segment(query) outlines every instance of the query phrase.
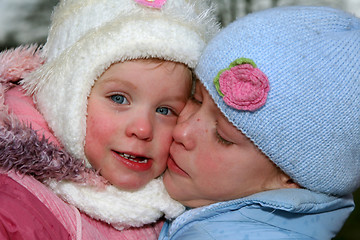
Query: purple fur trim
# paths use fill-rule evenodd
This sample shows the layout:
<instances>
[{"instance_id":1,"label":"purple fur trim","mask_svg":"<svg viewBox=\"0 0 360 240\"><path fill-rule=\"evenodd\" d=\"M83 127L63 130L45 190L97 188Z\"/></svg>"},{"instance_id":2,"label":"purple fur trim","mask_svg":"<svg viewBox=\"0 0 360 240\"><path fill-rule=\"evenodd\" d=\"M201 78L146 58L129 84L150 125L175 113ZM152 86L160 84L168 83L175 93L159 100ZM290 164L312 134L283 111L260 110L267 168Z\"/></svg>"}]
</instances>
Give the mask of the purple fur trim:
<instances>
[{"instance_id":1,"label":"purple fur trim","mask_svg":"<svg viewBox=\"0 0 360 240\"><path fill-rule=\"evenodd\" d=\"M81 183L88 183L92 185L102 186L105 182L103 178L96 173L93 169L86 168L82 161L71 156L65 151L59 149L51 143L48 142L46 138L39 139L36 133L33 129L27 127L8 116L4 118L1 126L0 127L0 167L7 171L12 169L19 173L24 174L31 175L38 180L42 182L49 179L62 180L69 180Z\"/></svg>"},{"instance_id":2,"label":"purple fur trim","mask_svg":"<svg viewBox=\"0 0 360 240\"><path fill-rule=\"evenodd\" d=\"M9 115L5 104L4 93L15 84L28 74L42 65L44 61L40 56L41 49L36 45L31 45L27 46L21 46L15 49L5 51L0 53L0 168L7 170L14 170L21 174L33 175L37 180L44 182L49 179L62 180L67 180L99 187L101 188L109 183L93 169L86 168L82 160L76 159L65 151L48 142L44 137L40 139L34 130L20 123L16 117Z\"/></svg>"}]
</instances>

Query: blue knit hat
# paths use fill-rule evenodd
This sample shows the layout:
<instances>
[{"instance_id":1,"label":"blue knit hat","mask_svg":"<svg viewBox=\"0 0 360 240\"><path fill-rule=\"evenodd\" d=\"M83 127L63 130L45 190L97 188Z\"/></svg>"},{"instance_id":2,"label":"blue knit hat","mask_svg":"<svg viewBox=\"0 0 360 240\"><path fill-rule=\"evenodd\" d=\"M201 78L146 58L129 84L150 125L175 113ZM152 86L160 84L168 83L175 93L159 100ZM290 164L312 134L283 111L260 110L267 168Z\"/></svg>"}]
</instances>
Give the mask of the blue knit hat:
<instances>
[{"instance_id":1,"label":"blue knit hat","mask_svg":"<svg viewBox=\"0 0 360 240\"><path fill-rule=\"evenodd\" d=\"M333 195L343 195L353 192L360 184L360 19L342 11L326 7L281 7L258 12L237 20L225 28L212 40L205 50L196 69L197 75L225 116L240 130L245 134L279 167L295 181L307 189Z\"/></svg>"}]
</instances>

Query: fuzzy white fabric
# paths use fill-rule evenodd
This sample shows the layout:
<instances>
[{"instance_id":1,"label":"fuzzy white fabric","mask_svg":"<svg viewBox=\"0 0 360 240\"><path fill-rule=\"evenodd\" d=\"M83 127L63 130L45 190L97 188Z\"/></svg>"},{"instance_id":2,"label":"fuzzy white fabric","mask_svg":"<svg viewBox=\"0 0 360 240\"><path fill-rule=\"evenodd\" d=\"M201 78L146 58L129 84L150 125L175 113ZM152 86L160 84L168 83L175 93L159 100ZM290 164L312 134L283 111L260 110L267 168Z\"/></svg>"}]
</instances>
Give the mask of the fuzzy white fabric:
<instances>
[{"instance_id":1,"label":"fuzzy white fabric","mask_svg":"<svg viewBox=\"0 0 360 240\"><path fill-rule=\"evenodd\" d=\"M87 98L96 80L112 63L141 58L158 58L183 63L190 67L194 68L203 49L210 38L218 32L219 28L216 18L208 1L204 0L168 0L160 10L144 6L132 0L62 0L54 12L50 32L42 54L46 60L45 64L23 81L24 87L30 94L34 94L36 104L57 137L68 151L76 157L86 159L84 152L84 146L86 126ZM89 162L85 161L89 168Z\"/></svg>"},{"instance_id":2,"label":"fuzzy white fabric","mask_svg":"<svg viewBox=\"0 0 360 240\"><path fill-rule=\"evenodd\" d=\"M125 33L144 44L148 50L155 50L160 57L164 57L162 51L168 47L175 49L185 47L191 48L192 51L188 53L179 51L180 55L186 55L185 61L180 61L191 67L195 67L197 56L201 53L203 46L218 30L216 21L212 12L211 1L205 0L167 0L165 4L160 10L147 7L140 4L133 0L62 0L56 8L52 17L52 23L47 42L45 46L46 57L50 62L57 57L64 51L91 32L99 30L104 34L111 34L118 31ZM109 32L102 28L108 24L116 24L118 28L113 31ZM162 43L163 49L155 48L151 45L152 39ZM132 51L137 50L137 46L134 44L127 49L130 53L129 58L138 58L132 55ZM186 41L178 41L167 34L176 34L176 37L181 37L186 39ZM130 26L127 31L123 31L122 27L119 23ZM170 54L170 61L178 57L175 52ZM132 26L137 21L146 21L138 26ZM150 38L142 32L151 30ZM144 57L151 57L145 52ZM115 42L115 44L120 44L124 42ZM152 21L157 19L157 23Z\"/></svg>"},{"instance_id":3,"label":"fuzzy white fabric","mask_svg":"<svg viewBox=\"0 0 360 240\"><path fill-rule=\"evenodd\" d=\"M181 204L170 198L165 189L161 179L154 179L143 188L134 192L123 191L109 184L105 189L99 189L93 186L79 184L74 182L49 180L47 184L55 193L65 201L76 207L83 212L95 219L100 220L112 225L115 229L122 230L131 227L139 227L145 224L153 223L165 214L166 219L171 219L176 217L182 213L185 209Z\"/></svg>"}]
</instances>

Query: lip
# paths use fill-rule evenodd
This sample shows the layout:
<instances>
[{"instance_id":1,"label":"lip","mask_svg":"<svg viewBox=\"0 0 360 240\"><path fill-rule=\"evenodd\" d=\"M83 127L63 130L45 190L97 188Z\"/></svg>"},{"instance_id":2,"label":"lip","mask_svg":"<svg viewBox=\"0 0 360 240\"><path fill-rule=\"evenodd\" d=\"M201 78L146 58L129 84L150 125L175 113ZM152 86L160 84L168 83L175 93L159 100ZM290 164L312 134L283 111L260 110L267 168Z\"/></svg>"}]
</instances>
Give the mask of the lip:
<instances>
[{"instance_id":1,"label":"lip","mask_svg":"<svg viewBox=\"0 0 360 240\"><path fill-rule=\"evenodd\" d=\"M170 154L167 162L167 166L169 171L173 173L177 174L181 176L188 177L188 174L182 169L177 165L173 158L171 154Z\"/></svg>"},{"instance_id":2,"label":"lip","mask_svg":"<svg viewBox=\"0 0 360 240\"><path fill-rule=\"evenodd\" d=\"M126 167L131 170L139 172L149 171L147 170L151 169L153 161L151 158L146 158L149 160L145 163L144 163L132 161L128 159L121 156L120 153L125 154L142 157L142 156L137 154L125 152L118 152L113 150L112 153L115 159L116 159L120 162Z\"/></svg>"}]
</instances>

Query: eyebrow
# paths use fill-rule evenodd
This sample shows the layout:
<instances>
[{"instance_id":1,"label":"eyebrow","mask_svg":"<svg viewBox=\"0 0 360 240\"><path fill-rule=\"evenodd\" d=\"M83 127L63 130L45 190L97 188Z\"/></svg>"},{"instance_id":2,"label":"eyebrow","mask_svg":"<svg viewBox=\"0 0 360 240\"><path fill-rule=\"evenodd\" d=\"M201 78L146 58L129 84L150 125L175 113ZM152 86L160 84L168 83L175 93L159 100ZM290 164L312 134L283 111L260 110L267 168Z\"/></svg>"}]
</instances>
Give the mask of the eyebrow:
<instances>
[{"instance_id":1,"label":"eyebrow","mask_svg":"<svg viewBox=\"0 0 360 240\"><path fill-rule=\"evenodd\" d=\"M171 101L181 101L185 100L185 102L188 98L184 96L179 96L181 95L177 96L171 95L173 96L168 97L167 99Z\"/></svg>"},{"instance_id":2,"label":"eyebrow","mask_svg":"<svg viewBox=\"0 0 360 240\"><path fill-rule=\"evenodd\" d=\"M113 76L109 76L109 77L101 79L102 80L98 83L101 85L112 84L120 84L124 86L133 88L137 88L137 85L134 84L130 81L125 80L121 78L114 78Z\"/></svg>"}]
</instances>

